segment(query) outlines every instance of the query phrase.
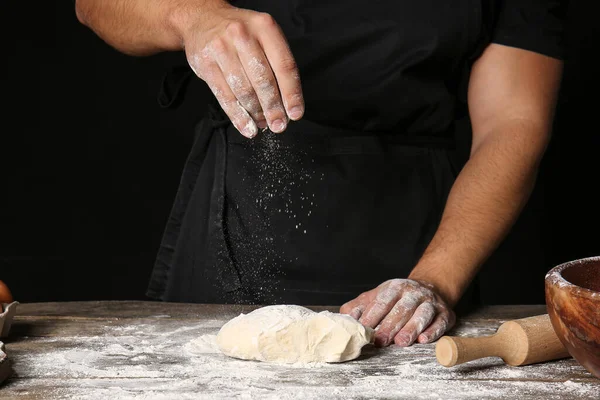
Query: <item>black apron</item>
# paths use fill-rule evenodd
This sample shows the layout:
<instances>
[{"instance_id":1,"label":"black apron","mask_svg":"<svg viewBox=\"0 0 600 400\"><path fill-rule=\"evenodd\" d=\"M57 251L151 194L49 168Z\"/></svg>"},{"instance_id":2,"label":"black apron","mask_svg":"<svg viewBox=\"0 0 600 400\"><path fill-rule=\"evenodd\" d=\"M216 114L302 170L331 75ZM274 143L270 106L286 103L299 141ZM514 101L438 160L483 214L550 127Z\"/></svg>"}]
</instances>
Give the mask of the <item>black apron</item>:
<instances>
[{"instance_id":1,"label":"black apron","mask_svg":"<svg viewBox=\"0 0 600 400\"><path fill-rule=\"evenodd\" d=\"M442 212L446 197L459 169L451 139L414 138L384 133L364 133L323 126L306 120L291 123L284 134L275 134L267 130L251 141L236 131L216 103L210 106L208 115L197 127L194 145L186 165L157 260L149 291L150 296L172 301L216 303L257 303L340 304L388 279L407 275L432 237Z\"/></svg>"},{"instance_id":2,"label":"black apron","mask_svg":"<svg viewBox=\"0 0 600 400\"><path fill-rule=\"evenodd\" d=\"M206 116L196 128L195 141L184 170L177 195L162 241L148 291L150 297L167 301L210 303L248 303L341 304L391 278L406 278L433 236L450 189L464 161L468 146L460 141L469 130L461 125L466 117L465 88L470 64L489 39L483 15L490 12L478 1L466 1L459 6L437 0L371 3L372 15L343 1L326 2L305 0L277 2L255 0L238 2L237 6L269 11L281 25L299 65L307 107L304 119L291 123L284 134L260 133L254 140L246 139L235 130L215 101ZM181 88L193 78L187 66L173 71L166 77L160 100L165 107L176 103ZM374 71L367 78L364 71Z\"/></svg>"}]
</instances>

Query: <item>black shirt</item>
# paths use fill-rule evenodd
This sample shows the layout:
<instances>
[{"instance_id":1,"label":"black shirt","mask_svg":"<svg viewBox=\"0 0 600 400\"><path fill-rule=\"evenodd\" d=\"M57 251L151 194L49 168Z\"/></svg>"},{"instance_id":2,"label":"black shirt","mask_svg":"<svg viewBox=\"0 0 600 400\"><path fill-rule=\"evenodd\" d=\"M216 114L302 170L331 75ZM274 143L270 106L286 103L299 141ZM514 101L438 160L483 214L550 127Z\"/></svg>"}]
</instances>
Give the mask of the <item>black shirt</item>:
<instances>
[{"instance_id":1,"label":"black shirt","mask_svg":"<svg viewBox=\"0 0 600 400\"><path fill-rule=\"evenodd\" d=\"M474 0L447 1L437 0L354 1L350 0L242 0L235 2L236 6L270 13L283 29L299 67L306 103L306 119L326 125L366 131L389 131L405 135L428 135L437 136L447 134L457 116L465 113L463 101L469 67L489 42L516 47L558 58L563 56L563 24L566 8L564 0L514 0L496 1Z\"/></svg>"},{"instance_id":2,"label":"black shirt","mask_svg":"<svg viewBox=\"0 0 600 400\"><path fill-rule=\"evenodd\" d=\"M448 194L461 166L450 143L456 136L456 122L467 116L466 91L471 66L490 42L516 47L557 58L563 57L563 21L566 4L555 0L458 1L424 0L393 0L364 2L352 0L240 0L236 6L270 13L283 29L299 67L306 104L305 118L291 124L283 135L261 134L251 141L242 137L218 109L200 123L160 248L148 292L151 297L169 301L322 304L340 304L392 277L406 277L435 233ZM486 264L510 277L524 267L543 269L534 230L518 228ZM530 291L530 281L509 282L515 293Z\"/></svg>"}]
</instances>

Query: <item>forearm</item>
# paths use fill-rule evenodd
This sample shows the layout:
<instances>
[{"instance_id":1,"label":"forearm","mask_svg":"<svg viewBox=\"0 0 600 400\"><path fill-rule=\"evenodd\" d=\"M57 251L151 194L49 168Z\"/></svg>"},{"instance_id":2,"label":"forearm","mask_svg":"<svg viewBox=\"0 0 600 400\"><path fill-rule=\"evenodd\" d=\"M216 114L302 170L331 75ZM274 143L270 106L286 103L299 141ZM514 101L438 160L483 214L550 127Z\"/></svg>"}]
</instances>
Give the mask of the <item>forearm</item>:
<instances>
[{"instance_id":1,"label":"forearm","mask_svg":"<svg viewBox=\"0 0 600 400\"><path fill-rule=\"evenodd\" d=\"M469 160L459 175L451 191L438 229L427 249L410 276L411 279L424 280L434 284L450 304L455 305L460 298L480 267L502 241L516 220L523 207L528 200L535 183L539 164L547 144L548 136L542 127L518 119L498 127L473 149Z\"/></svg>"},{"instance_id":2,"label":"forearm","mask_svg":"<svg viewBox=\"0 0 600 400\"><path fill-rule=\"evenodd\" d=\"M218 7L228 3L223 0L76 0L76 10L79 21L91 29L101 38L110 45L123 53L140 56L153 54L163 51L176 51L183 49L182 34L186 21L187 16L201 13L213 7Z\"/></svg>"}]
</instances>

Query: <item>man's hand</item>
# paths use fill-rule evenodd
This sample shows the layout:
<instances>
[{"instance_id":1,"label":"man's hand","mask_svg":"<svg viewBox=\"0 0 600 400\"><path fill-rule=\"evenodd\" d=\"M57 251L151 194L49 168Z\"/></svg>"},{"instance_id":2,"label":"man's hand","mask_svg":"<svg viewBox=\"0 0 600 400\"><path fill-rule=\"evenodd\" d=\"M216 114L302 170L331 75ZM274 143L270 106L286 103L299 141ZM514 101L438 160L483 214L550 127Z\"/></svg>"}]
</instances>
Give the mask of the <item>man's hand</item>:
<instances>
[{"instance_id":1,"label":"man's hand","mask_svg":"<svg viewBox=\"0 0 600 400\"><path fill-rule=\"evenodd\" d=\"M143 56L165 51L185 51L189 64L196 74L207 83L235 127L246 137L254 137L260 128L268 126L274 133L285 131L289 120L299 120L304 115L304 103L298 70L294 59L281 29L270 15L234 7L225 0L188 0L166 1L131 0L76 0L76 10L79 21L90 28L107 43L125 54Z\"/></svg>"},{"instance_id":2,"label":"man's hand","mask_svg":"<svg viewBox=\"0 0 600 400\"><path fill-rule=\"evenodd\" d=\"M280 27L269 14L236 8L228 4L208 10L204 10L198 17L186 16L182 35L184 47L189 64L195 73L208 84L219 103L234 125L245 136L252 139L258 132L258 128L264 128L268 125L273 132L279 133L286 129L288 121L300 119L304 112L304 104L299 75L295 61Z\"/></svg>"},{"instance_id":3,"label":"man's hand","mask_svg":"<svg viewBox=\"0 0 600 400\"><path fill-rule=\"evenodd\" d=\"M348 314L366 326L373 328L378 326L375 337L375 344L379 346L387 346L393 342L401 346L408 346L417 341L421 343L430 343L436 340L454 325L456 317L454 312L436 292L433 286L425 282L406 279L392 279L367 292L363 293L355 299L343 305L339 311L344 314Z\"/></svg>"}]
</instances>

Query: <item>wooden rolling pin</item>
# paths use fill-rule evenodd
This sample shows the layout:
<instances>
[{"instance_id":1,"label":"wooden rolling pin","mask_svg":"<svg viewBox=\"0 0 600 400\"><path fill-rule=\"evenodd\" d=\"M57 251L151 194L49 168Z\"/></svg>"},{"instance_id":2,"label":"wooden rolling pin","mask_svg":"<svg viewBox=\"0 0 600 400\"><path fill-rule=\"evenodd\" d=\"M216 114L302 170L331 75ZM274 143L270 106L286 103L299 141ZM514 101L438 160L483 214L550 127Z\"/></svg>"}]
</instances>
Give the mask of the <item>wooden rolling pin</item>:
<instances>
[{"instance_id":1,"label":"wooden rolling pin","mask_svg":"<svg viewBox=\"0 0 600 400\"><path fill-rule=\"evenodd\" d=\"M506 364L513 366L520 366L569 357L570 355L557 336L547 313L537 316L504 322L494 335L478 337L460 337L444 336L439 339L436 345L436 358L441 365L450 367L470 361L486 357L501 357Z\"/></svg>"}]
</instances>

